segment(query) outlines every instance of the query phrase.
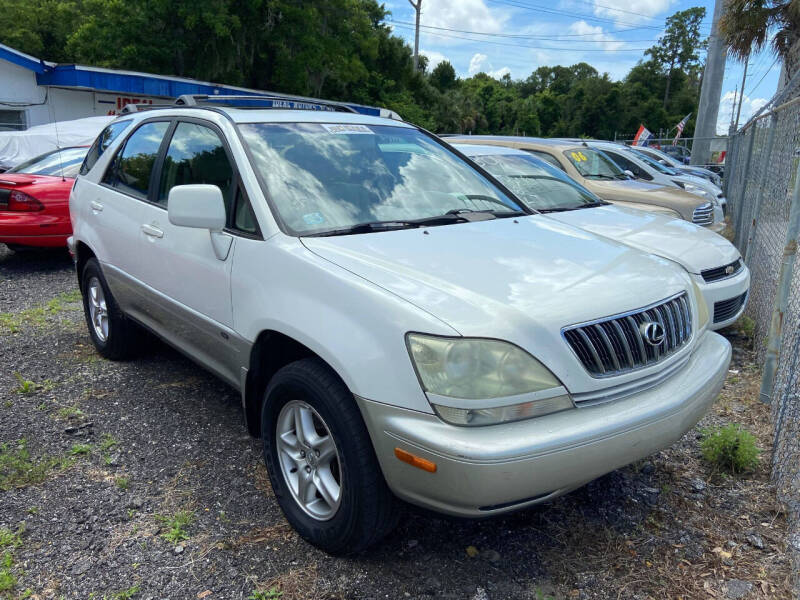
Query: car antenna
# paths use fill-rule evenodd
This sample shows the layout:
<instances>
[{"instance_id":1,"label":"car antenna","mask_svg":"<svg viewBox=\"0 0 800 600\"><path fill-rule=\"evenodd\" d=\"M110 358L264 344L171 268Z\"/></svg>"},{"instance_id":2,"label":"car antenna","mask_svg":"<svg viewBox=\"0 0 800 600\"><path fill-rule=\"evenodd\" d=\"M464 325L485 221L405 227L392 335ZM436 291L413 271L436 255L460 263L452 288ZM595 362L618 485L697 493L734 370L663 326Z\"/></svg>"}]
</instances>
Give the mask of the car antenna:
<instances>
[{"instance_id":1,"label":"car antenna","mask_svg":"<svg viewBox=\"0 0 800 600\"><path fill-rule=\"evenodd\" d=\"M59 136L57 123L55 117L55 109L54 104L50 104L50 112L52 120L54 127L56 139L56 150L58 157L60 173L61 173L62 181L63 182L67 181L64 174L63 159L61 154L61 150Z\"/></svg>"}]
</instances>

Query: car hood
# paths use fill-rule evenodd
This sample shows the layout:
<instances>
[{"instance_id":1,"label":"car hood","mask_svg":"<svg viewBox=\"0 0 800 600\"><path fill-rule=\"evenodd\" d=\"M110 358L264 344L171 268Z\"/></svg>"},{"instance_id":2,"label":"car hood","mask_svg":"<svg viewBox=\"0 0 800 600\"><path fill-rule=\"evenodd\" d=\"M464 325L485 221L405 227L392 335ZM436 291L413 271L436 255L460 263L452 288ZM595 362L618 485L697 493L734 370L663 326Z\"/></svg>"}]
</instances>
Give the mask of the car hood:
<instances>
[{"instance_id":1,"label":"car hood","mask_svg":"<svg viewBox=\"0 0 800 600\"><path fill-rule=\"evenodd\" d=\"M558 222L543 215L525 217L348 236L301 238L308 249L324 258L391 292L435 316L463 335L506 339L528 348L535 344L537 334L558 339L561 327L642 307L687 289L690 284L687 274L677 266L619 243Z\"/></svg>"},{"instance_id":2,"label":"car hood","mask_svg":"<svg viewBox=\"0 0 800 600\"><path fill-rule=\"evenodd\" d=\"M702 270L719 267L730 263L739 258L739 252L728 240L709 230L686 221L651 212L642 211L618 205L607 205L592 208L560 213L549 213L547 217L623 243L640 250L658 255L678 263L691 273L699 274Z\"/></svg>"},{"instance_id":3,"label":"car hood","mask_svg":"<svg viewBox=\"0 0 800 600\"><path fill-rule=\"evenodd\" d=\"M691 221L695 208L707 202L707 200L684 191L680 189L632 180L607 181L599 180L585 180L586 186L604 200L614 202L635 202L643 204L665 206L679 212L683 218Z\"/></svg>"}]
</instances>

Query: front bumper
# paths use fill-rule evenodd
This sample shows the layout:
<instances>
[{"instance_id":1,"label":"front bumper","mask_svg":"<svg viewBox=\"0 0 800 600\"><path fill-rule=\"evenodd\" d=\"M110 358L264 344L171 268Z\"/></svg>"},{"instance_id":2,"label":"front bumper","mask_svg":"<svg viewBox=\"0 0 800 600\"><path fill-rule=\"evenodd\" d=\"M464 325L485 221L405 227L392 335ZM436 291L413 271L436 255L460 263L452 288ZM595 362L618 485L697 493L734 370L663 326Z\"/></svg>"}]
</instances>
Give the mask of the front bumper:
<instances>
[{"instance_id":1,"label":"front bumper","mask_svg":"<svg viewBox=\"0 0 800 600\"><path fill-rule=\"evenodd\" d=\"M710 329L719 330L735 323L745 309L750 283L750 275L748 267L744 264L742 270L732 277L707 284L700 275L692 274L706 301L711 318ZM732 312L724 309L738 298L743 298L740 305L736 303L739 308Z\"/></svg>"},{"instance_id":2,"label":"front bumper","mask_svg":"<svg viewBox=\"0 0 800 600\"><path fill-rule=\"evenodd\" d=\"M556 497L606 473L642 458L674 443L703 416L723 385L731 355L730 345L723 337L707 331L683 368L655 387L622 399L514 423L473 428L448 425L433 415L357 398L388 485L397 496L411 503L443 513L466 517L481 517L511 511ZM433 474L400 461L393 454L396 447L436 463L436 470Z\"/></svg>"}]
</instances>

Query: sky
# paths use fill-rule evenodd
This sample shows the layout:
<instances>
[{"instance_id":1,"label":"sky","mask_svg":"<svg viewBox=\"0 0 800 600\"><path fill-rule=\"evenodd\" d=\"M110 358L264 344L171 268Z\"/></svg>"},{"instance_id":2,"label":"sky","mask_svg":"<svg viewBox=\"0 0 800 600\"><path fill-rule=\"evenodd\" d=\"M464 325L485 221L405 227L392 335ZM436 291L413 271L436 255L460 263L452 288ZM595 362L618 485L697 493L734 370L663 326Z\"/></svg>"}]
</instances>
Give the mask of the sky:
<instances>
[{"instance_id":1,"label":"sky","mask_svg":"<svg viewBox=\"0 0 800 600\"><path fill-rule=\"evenodd\" d=\"M507 73L514 79L525 79L539 66L570 65L584 61L616 80L622 79L643 56L644 50L655 44L663 30L666 17L693 6L705 6L707 16L701 27L701 34L710 34L714 3L706 0L540 0L422 0L420 52L429 58L429 69L442 60L449 60L462 78L482 71L498 78ZM776 92L781 62L768 50L750 58L739 122L740 126ZM742 84L743 63L727 58L717 129L720 134L727 133L730 124L735 90ZM385 7L392 13L387 20L397 34L414 46L414 10L408 0L384 0Z\"/></svg>"}]
</instances>

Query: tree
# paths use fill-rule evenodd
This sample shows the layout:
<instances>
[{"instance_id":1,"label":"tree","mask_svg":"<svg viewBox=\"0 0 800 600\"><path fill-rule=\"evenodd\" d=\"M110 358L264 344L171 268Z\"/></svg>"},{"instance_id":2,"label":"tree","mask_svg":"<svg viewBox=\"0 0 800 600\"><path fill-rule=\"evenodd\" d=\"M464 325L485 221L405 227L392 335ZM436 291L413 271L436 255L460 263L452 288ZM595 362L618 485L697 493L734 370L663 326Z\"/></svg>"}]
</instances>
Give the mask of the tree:
<instances>
[{"instance_id":1,"label":"tree","mask_svg":"<svg viewBox=\"0 0 800 600\"><path fill-rule=\"evenodd\" d=\"M700 25L705 16L705 7L695 7L678 12L667 18L665 32L659 39L659 43L644 52L665 70L666 84L664 93L663 108L667 107L673 75L676 67L683 71L698 65L698 50L701 46L700 41Z\"/></svg>"},{"instance_id":2,"label":"tree","mask_svg":"<svg viewBox=\"0 0 800 600\"><path fill-rule=\"evenodd\" d=\"M431 84L439 90L443 92L453 88L457 85L457 78L455 70L451 63L448 61L442 61L432 70L430 77Z\"/></svg>"},{"instance_id":3,"label":"tree","mask_svg":"<svg viewBox=\"0 0 800 600\"><path fill-rule=\"evenodd\" d=\"M771 43L773 49L784 62L786 74L793 75L800 67L800 3L796 0L728 0L726 10L721 19L720 26L721 33L731 55L739 60L746 60L749 55L763 49L768 41L771 31L776 31Z\"/></svg>"}]
</instances>

